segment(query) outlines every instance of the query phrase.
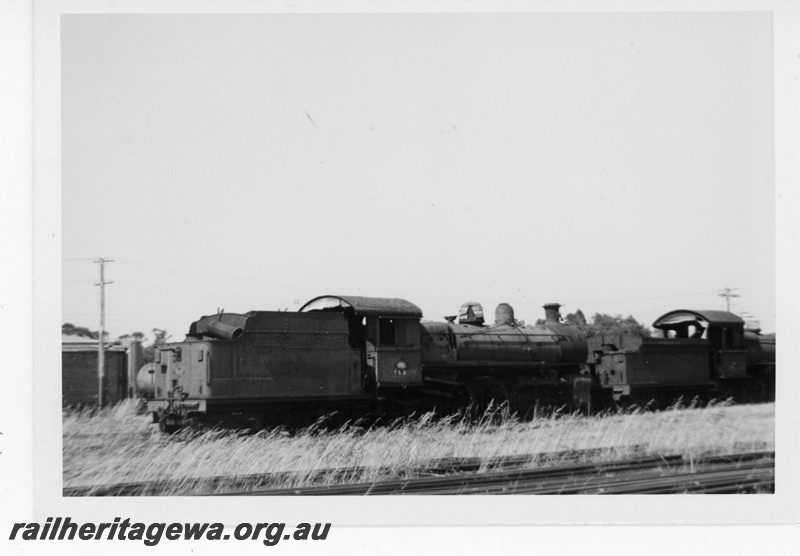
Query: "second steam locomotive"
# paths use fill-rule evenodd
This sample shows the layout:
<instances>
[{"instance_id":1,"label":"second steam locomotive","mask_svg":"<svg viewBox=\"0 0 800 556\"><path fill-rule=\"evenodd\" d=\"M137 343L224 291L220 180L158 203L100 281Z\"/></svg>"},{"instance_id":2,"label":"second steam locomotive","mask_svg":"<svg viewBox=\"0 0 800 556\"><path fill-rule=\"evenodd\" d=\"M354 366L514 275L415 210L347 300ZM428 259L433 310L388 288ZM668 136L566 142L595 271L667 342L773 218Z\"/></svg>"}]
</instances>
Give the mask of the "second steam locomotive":
<instances>
[{"instance_id":1,"label":"second steam locomotive","mask_svg":"<svg viewBox=\"0 0 800 556\"><path fill-rule=\"evenodd\" d=\"M279 425L295 426L336 411L346 415L402 415L417 411L453 412L502 406L525 418L537 407L583 410L627 403L665 403L682 395L756 401L774 400L775 338L744 329L743 319L724 311L671 311L652 325L663 333L664 338L646 338L617 334L585 337L577 328L561 323L558 304L546 304L543 324L521 325L508 304L498 305L494 324L486 324L480 303L465 302L457 317L447 317L445 322L423 321L420 308L404 299L349 296L321 296L307 302L297 313L253 311L244 314L218 313L193 322L184 341L159 346L156 362L142 369L139 385L148 385L153 397L147 408L167 433L193 423L226 424L256 428Z\"/></svg>"}]
</instances>

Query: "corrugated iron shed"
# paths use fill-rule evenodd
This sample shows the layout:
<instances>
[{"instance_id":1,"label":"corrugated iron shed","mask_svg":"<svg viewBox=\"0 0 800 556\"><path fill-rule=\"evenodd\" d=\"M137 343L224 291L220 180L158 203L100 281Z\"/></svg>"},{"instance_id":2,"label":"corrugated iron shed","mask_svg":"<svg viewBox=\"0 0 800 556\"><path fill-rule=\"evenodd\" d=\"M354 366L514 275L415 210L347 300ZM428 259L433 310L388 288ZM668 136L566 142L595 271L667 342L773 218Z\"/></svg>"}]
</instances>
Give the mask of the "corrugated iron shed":
<instances>
[{"instance_id":1,"label":"corrugated iron shed","mask_svg":"<svg viewBox=\"0 0 800 556\"><path fill-rule=\"evenodd\" d=\"M83 336L71 335L66 335L62 334L62 352L77 352L92 351L97 352L98 348L98 340ZM105 345L105 351L119 351L124 352L128 348L116 343L112 343L106 340Z\"/></svg>"}]
</instances>

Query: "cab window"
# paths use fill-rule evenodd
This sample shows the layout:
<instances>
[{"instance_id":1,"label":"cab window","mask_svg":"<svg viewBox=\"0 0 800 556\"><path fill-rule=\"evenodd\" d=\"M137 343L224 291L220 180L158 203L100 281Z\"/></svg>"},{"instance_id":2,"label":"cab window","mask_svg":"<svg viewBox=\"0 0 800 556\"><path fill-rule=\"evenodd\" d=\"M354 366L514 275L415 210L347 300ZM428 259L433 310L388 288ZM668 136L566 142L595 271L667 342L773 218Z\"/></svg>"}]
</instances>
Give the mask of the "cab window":
<instances>
[{"instance_id":1,"label":"cab window","mask_svg":"<svg viewBox=\"0 0 800 556\"><path fill-rule=\"evenodd\" d=\"M379 321L379 337L381 346L408 347L412 347L416 346L419 340L419 327L417 321L413 319L389 318L381 318Z\"/></svg>"}]
</instances>

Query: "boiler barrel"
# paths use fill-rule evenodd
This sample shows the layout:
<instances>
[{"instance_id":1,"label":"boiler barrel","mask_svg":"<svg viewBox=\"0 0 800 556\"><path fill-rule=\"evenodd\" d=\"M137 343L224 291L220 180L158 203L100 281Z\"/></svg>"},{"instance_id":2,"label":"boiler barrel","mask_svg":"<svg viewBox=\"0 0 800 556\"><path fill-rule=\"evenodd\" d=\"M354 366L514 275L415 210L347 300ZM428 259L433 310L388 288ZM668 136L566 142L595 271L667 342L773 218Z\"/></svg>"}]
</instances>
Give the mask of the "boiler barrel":
<instances>
[{"instance_id":1,"label":"boiler barrel","mask_svg":"<svg viewBox=\"0 0 800 556\"><path fill-rule=\"evenodd\" d=\"M553 364L580 364L585 362L588 353L585 339L573 328L559 324L552 324L532 326L513 326L503 325L483 328L451 324L455 336L457 349L457 361L531 362Z\"/></svg>"},{"instance_id":2,"label":"boiler barrel","mask_svg":"<svg viewBox=\"0 0 800 556\"><path fill-rule=\"evenodd\" d=\"M750 332L746 332L745 337L747 352L747 361L748 365L774 365L776 357L776 339L774 334L766 335L757 334Z\"/></svg>"}]
</instances>

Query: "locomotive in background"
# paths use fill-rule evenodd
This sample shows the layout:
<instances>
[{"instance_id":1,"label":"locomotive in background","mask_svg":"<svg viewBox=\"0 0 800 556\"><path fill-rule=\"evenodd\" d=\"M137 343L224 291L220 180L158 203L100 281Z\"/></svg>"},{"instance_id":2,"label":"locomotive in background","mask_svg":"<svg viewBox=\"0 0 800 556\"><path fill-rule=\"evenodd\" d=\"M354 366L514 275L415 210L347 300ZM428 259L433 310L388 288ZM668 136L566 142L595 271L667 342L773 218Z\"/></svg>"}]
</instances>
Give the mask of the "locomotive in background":
<instances>
[{"instance_id":1,"label":"locomotive in background","mask_svg":"<svg viewBox=\"0 0 800 556\"><path fill-rule=\"evenodd\" d=\"M663 338L644 338L630 335L608 334L590 337L587 341L591 354L589 361L595 381L596 399L599 404L635 403L659 408L674 402L679 397L698 397L703 400L732 398L738 402L754 402L775 401L775 334L761 335L759 330L746 330L740 317L725 311L674 310L660 317L653 324L653 328L661 331Z\"/></svg>"},{"instance_id":2,"label":"locomotive in background","mask_svg":"<svg viewBox=\"0 0 800 556\"><path fill-rule=\"evenodd\" d=\"M561 323L558 304L545 305L545 322L534 326L518 323L509 304L498 305L494 324L487 326L479 303L465 302L457 317L446 317L445 322L422 321L422 310L403 299L348 296L322 296L307 302L297 313L252 311L244 314L218 313L193 322L185 341L160 346L155 363L139 375L154 391L147 408L167 433L198 422L256 428L278 425L298 426L335 411L351 416L400 415L431 410L446 413L504 405L524 418L538 406L585 410L630 403L663 402L681 395L698 395L704 398L730 396L745 401L774 399L774 338L745 331L743 319L722 311L673 311L653 324L667 336L661 339L619 335L585 338L578 328Z\"/></svg>"}]
</instances>

